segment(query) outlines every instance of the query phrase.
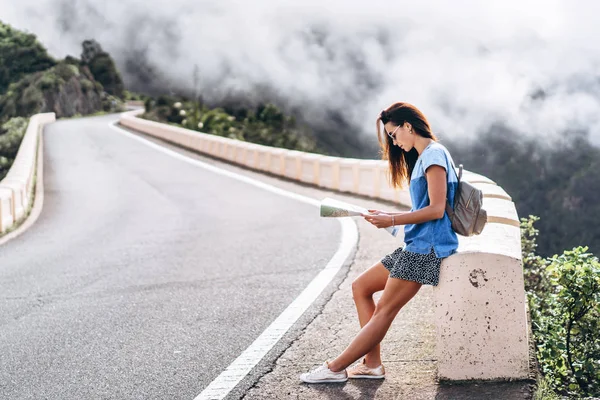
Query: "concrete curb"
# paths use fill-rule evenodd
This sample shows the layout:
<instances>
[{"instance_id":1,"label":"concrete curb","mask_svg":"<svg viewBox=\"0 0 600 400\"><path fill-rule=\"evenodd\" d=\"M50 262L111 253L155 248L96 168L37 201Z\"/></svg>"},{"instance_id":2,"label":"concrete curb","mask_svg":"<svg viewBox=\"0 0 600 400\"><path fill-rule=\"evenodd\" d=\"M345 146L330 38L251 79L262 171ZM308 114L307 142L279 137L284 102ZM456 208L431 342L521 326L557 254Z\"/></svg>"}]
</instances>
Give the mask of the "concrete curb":
<instances>
[{"instance_id":1,"label":"concrete curb","mask_svg":"<svg viewBox=\"0 0 600 400\"><path fill-rule=\"evenodd\" d=\"M21 235L31 227L39 217L42 211L44 199L43 158L43 130L45 123L38 126L37 145L35 163L35 174L32 175L35 177L35 184L31 191L34 192L34 196L27 196L34 199L30 212L21 217L22 221L17 220L12 223L19 225L14 230L0 237L0 246ZM52 118L54 118L54 114L52 112Z\"/></svg>"}]
</instances>

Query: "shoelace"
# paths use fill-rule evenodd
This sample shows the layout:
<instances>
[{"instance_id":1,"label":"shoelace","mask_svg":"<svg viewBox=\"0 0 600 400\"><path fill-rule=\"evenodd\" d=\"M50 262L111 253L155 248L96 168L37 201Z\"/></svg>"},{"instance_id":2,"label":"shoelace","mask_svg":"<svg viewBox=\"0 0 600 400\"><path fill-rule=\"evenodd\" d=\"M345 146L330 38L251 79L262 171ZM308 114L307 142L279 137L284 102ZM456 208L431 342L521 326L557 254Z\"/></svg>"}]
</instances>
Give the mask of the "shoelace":
<instances>
[{"instance_id":1,"label":"shoelace","mask_svg":"<svg viewBox=\"0 0 600 400\"><path fill-rule=\"evenodd\" d=\"M319 374L320 372L325 371L326 367L322 365L317 368L310 372L309 371L309 376L311 376L311 377Z\"/></svg>"}]
</instances>

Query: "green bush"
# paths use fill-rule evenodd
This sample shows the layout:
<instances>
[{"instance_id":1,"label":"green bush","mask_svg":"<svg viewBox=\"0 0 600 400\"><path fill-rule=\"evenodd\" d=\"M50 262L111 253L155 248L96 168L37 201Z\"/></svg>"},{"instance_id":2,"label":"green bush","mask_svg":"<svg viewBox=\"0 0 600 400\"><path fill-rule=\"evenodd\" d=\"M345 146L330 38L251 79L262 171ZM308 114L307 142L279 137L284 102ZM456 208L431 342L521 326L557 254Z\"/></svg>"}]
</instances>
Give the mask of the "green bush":
<instances>
[{"instance_id":1,"label":"green bush","mask_svg":"<svg viewBox=\"0 0 600 400\"><path fill-rule=\"evenodd\" d=\"M55 61L49 56L45 48L39 43L34 35L25 33L14 29L8 25L0 22L0 94L4 93L12 82L17 82L26 75L32 73L45 70L55 65Z\"/></svg>"},{"instance_id":2,"label":"green bush","mask_svg":"<svg viewBox=\"0 0 600 400\"><path fill-rule=\"evenodd\" d=\"M102 100L102 110L106 112L118 112L125 111L125 108L121 99L115 96L110 95L106 95Z\"/></svg>"},{"instance_id":3,"label":"green bush","mask_svg":"<svg viewBox=\"0 0 600 400\"><path fill-rule=\"evenodd\" d=\"M58 63L53 69L55 74L65 82L70 80L72 78L79 75L79 69L75 66L64 63Z\"/></svg>"},{"instance_id":4,"label":"green bush","mask_svg":"<svg viewBox=\"0 0 600 400\"><path fill-rule=\"evenodd\" d=\"M154 121L174 123L186 128L233 139L275 147L322 153L317 147L314 138L307 132L297 127L295 117L287 116L272 104L259 105L255 110L230 107L208 109L199 102L162 95L155 100L145 99L145 113L143 117Z\"/></svg>"},{"instance_id":5,"label":"green bush","mask_svg":"<svg viewBox=\"0 0 600 400\"><path fill-rule=\"evenodd\" d=\"M544 271L548 264L547 260L539 256L536 252L537 246L537 239L539 235L539 230L534 227L534 224L541 219L536 216L531 215L527 218L521 218L521 234L522 256L524 271L524 281L526 291L532 293L544 293L548 288L548 281Z\"/></svg>"},{"instance_id":6,"label":"green bush","mask_svg":"<svg viewBox=\"0 0 600 400\"><path fill-rule=\"evenodd\" d=\"M41 106L43 102L43 92L36 87L32 85L23 90L21 98L19 102L21 111L20 116L28 115L27 116L34 114Z\"/></svg>"},{"instance_id":7,"label":"green bush","mask_svg":"<svg viewBox=\"0 0 600 400\"><path fill-rule=\"evenodd\" d=\"M542 377L537 384L537 386L532 398L532 400L561 400L561 397L557 395L548 382L548 380L546 377Z\"/></svg>"},{"instance_id":8,"label":"green bush","mask_svg":"<svg viewBox=\"0 0 600 400\"><path fill-rule=\"evenodd\" d=\"M53 70L49 70L44 72L38 82L38 86L40 90L44 91L51 90L58 90L63 83L65 82L59 75L55 74Z\"/></svg>"},{"instance_id":9,"label":"green bush","mask_svg":"<svg viewBox=\"0 0 600 400\"><path fill-rule=\"evenodd\" d=\"M94 91L95 87L95 84L92 82L86 79L84 79L80 81L82 90L85 93L89 92Z\"/></svg>"},{"instance_id":10,"label":"green bush","mask_svg":"<svg viewBox=\"0 0 600 400\"><path fill-rule=\"evenodd\" d=\"M598 339L600 328L600 263L597 257L587 252L588 248L580 246L544 260L535 255L535 237L537 233L533 225L537 217L521 220L523 251L524 273L532 319L532 325L540 368L549 386L561 394L575 396L600 396L600 343Z\"/></svg>"},{"instance_id":11,"label":"green bush","mask_svg":"<svg viewBox=\"0 0 600 400\"><path fill-rule=\"evenodd\" d=\"M101 83L105 91L109 94L116 97L123 98L124 85L121 77L111 56L103 50L100 44L94 40L85 40L82 44L83 51L81 57L83 63L88 66L89 70L93 76L95 80Z\"/></svg>"},{"instance_id":12,"label":"green bush","mask_svg":"<svg viewBox=\"0 0 600 400\"><path fill-rule=\"evenodd\" d=\"M6 175L15 158L24 135L29 121L25 118L19 117L17 118L13 118L0 127L0 180L2 180Z\"/></svg>"},{"instance_id":13,"label":"green bush","mask_svg":"<svg viewBox=\"0 0 600 400\"><path fill-rule=\"evenodd\" d=\"M124 90L123 93L123 100L128 101L144 101L149 98L148 97L148 96L138 93L129 91L130 90Z\"/></svg>"},{"instance_id":14,"label":"green bush","mask_svg":"<svg viewBox=\"0 0 600 400\"><path fill-rule=\"evenodd\" d=\"M106 52L98 55L92 60L88 64L91 71L95 79L102 84L107 93L122 98L123 96L124 84L112 58Z\"/></svg>"}]
</instances>

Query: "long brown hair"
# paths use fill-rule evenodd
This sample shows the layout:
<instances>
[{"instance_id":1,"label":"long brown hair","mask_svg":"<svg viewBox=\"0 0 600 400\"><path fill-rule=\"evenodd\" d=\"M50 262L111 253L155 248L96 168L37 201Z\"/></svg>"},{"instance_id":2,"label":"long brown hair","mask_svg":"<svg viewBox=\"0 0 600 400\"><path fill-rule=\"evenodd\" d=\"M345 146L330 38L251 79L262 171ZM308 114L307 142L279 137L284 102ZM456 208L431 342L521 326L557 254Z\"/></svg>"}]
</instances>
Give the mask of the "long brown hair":
<instances>
[{"instance_id":1,"label":"long brown hair","mask_svg":"<svg viewBox=\"0 0 600 400\"><path fill-rule=\"evenodd\" d=\"M376 121L378 139L381 150L382 159L389 161L390 173L389 177L391 186L395 188L402 188L402 182L404 181L409 184L411 175L419 155L415 147L408 152L406 152L399 147L394 145L393 141L385 131L385 124L391 121L394 125L401 126L406 122L410 123L414 131L421 136L426 138L430 138L437 141L437 137L432 133L429 123L423 113L414 106L407 103L399 102L393 104L381 112ZM382 136L380 126L380 120L384 127L384 131Z\"/></svg>"}]
</instances>

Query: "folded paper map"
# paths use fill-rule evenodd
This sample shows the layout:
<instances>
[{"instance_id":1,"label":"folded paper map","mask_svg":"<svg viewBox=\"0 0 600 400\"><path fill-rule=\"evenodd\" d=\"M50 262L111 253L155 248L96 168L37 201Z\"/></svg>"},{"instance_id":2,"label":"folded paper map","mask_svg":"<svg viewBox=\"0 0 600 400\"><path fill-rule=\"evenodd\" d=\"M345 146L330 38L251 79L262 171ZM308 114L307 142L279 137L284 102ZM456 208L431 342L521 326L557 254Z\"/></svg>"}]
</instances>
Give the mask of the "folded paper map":
<instances>
[{"instance_id":1,"label":"folded paper map","mask_svg":"<svg viewBox=\"0 0 600 400\"><path fill-rule=\"evenodd\" d=\"M320 212L320 217L346 217L366 215L374 215L373 213L369 213L367 209L354 205L330 198L326 198L321 201ZM393 226L385 228L391 235L396 236L400 229L400 226Z\"/></svg>"}]
</instances>

